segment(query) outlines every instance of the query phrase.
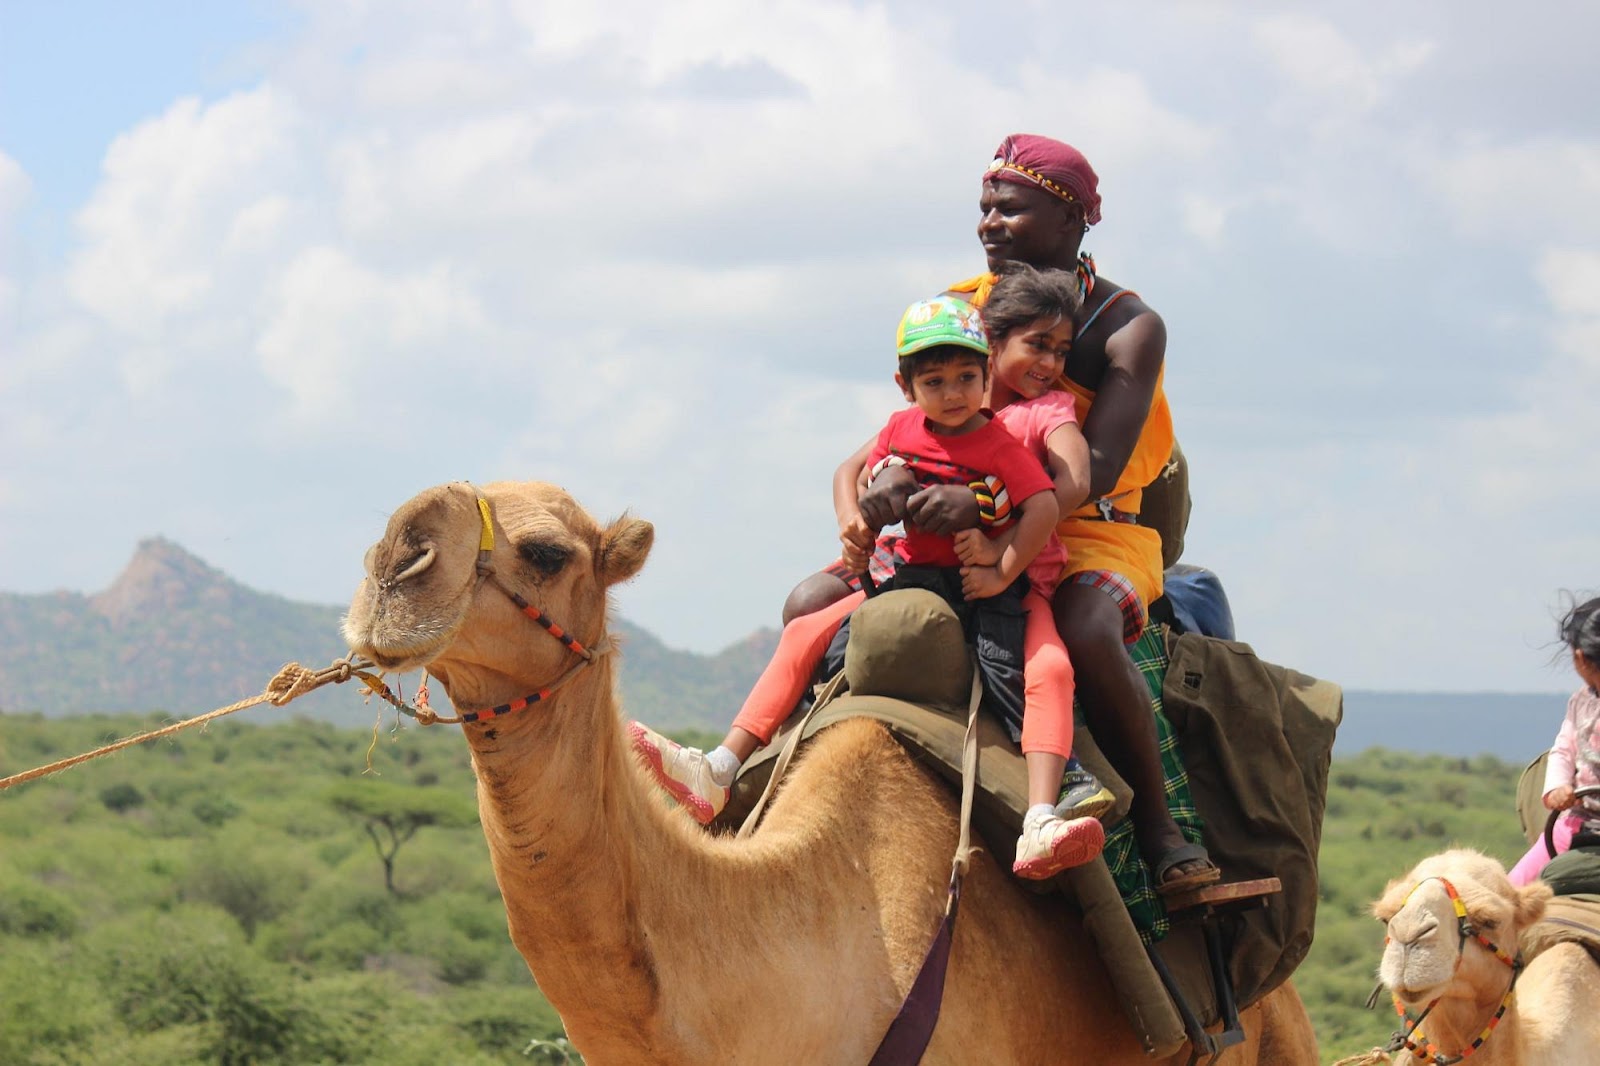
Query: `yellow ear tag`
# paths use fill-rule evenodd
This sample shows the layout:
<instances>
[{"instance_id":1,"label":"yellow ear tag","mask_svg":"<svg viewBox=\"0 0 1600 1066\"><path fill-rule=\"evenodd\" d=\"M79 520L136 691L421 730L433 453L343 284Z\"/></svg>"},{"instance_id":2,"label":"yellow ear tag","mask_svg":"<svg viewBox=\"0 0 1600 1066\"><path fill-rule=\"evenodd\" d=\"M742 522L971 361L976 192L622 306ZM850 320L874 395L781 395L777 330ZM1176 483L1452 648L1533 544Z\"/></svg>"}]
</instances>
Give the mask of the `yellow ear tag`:
<instances>
[{"instance_id":1,"label":"yellow ear tag","mask_svg":"<svg viewBox=\"0 0 1600 1066\"><path fill-rule=\"evenodd\" d=\"M491 552L494 547L494 536L492 524L492 514L489 502L484 498L480 496L476 500L481 519L480 552Z\"/></svg>"}]
</instances>

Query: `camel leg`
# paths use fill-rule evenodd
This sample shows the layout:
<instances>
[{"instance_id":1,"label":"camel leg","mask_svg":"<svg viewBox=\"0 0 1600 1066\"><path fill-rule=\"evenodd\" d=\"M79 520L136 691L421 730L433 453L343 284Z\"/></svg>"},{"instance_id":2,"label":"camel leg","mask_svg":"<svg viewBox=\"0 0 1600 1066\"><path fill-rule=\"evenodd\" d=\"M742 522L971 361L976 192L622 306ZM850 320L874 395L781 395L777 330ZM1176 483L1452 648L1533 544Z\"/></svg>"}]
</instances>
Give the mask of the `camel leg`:
<instances>
[{"instance_id":1,"label":"camel leg","mask_svg":"<svg viewBox=\"0 0 1600 1066\"><path fill-rule=\"evenodd\" d=\"M1257 1015L1259 1030L1246 1047L1255 1045L1256 1053L1253 1061L1261 1066L1316 1066L1320 1062L1315 1034L1302 1000L1292 983L1284 983L1257 1004L1252 1013Z\"/></svg>"}]
</instances>

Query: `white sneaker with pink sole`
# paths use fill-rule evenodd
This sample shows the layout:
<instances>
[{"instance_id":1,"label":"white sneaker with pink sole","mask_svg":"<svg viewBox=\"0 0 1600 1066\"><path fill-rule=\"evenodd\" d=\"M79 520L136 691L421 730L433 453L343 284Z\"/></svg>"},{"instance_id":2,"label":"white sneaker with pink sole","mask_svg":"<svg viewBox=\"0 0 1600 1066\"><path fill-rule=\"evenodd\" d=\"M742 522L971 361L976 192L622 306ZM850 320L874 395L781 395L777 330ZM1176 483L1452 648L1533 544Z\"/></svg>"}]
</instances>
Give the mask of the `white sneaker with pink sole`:
<instances>
[{"instance_id":1,"label":"white sneaker with pink sole","mask_svg":"<svg viewBox=\"0 0 1600 1066\"><path fill-rule=\"evenodd\" d=\"M1013 872L1021 877L1034 880L1046 879L1062 871L1091 861L1103 851L1105 840L1104 828L1097 818L1085 817L1066 820L1051 813L1031 817L1025 820L1022 834L1019 838Z\"/></svg>"},{"instance_id":2,"label":"white sneaker with pink sole","mask_svg":"<svg viewBox=\"0 0 1600 1066\"><path fill-rule=\"evenodd\" d=\"M636 722L629 722L628 727L631 746L642 758L645 766L660 786L677 800L701 824L709 824L725 807L731 795L731 788L715 783L707 756L698 749L682 746Z\"/></svg>"}]
</instances>

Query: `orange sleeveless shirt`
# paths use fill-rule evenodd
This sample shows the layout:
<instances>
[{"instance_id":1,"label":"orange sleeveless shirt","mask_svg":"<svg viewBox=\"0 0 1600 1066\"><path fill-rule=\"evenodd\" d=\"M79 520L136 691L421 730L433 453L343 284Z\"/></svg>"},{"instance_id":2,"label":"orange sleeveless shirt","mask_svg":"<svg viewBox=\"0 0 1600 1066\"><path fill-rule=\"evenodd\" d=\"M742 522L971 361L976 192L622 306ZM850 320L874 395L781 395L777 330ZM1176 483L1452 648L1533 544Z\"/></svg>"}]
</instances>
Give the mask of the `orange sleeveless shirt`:
<instances>
[{"instance_id":1,"label":"orange sleeveless shirt","mask_svg":"<svg viewBox=\"0 0 1600 1066\"><path fill-rule=\"evenodd\" d=\"M1059 522L1056 534L1068 552L1067 575L1100 569L1120 573L1131 581L1147 608L1163 591L1161 539L1156 530L1140 525L1103 521L1092 501ZM1144 488L1156 479L1171 457L1175 439L1170 409L1164 390L1164 367L1157 379L1145 423L1126 464L1107 499L1120 511L1138 514ZM993 274L984 274L950 285L947 291L971 294L969 302L980 308L987 300L998 277ZM1063 375L1054 385L1074 396L1080 425L1086 420L1096 393Z\"/></svg>"}]
</instances>

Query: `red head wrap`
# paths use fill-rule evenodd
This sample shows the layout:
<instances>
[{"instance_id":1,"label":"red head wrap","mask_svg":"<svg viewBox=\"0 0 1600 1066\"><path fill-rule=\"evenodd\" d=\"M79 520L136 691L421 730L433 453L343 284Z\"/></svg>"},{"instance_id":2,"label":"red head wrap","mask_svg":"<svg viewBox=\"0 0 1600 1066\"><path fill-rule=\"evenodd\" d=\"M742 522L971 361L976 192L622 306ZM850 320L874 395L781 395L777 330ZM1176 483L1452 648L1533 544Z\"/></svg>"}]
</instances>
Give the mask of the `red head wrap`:
<instances>
[{"instance_id":1,"label":"red head wrap","mask_svg":"<svg viewBox=\"0 0 1600 1066\"><path fill-rule=\"evenodd\" d=\"M1097 191L1098 177L1081 152L1063 142L1032 134L1013 134L1005 139L998 148L983 179L1006 181L1042 189L1069 203L1081 203L1086 224L1093 225L1101 220L1101 200Z\"/></svg>"}]
</instances>

